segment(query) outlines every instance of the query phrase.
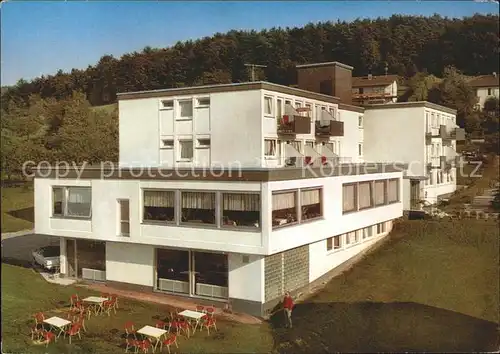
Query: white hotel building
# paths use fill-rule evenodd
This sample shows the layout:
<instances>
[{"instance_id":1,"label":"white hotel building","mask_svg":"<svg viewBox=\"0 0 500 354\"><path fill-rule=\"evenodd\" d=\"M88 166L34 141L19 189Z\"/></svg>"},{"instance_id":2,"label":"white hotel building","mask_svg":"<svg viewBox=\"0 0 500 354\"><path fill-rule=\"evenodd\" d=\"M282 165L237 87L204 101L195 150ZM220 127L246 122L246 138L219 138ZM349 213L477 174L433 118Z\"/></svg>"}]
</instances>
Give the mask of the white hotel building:
<instances>
[{"instance_id":1,"label":"white hotel building","mask_svg":"<svg viewBox=\"0 0 500 354\"><path fill-rule=\"evenodd\" d=\"M89 167L79 170L37 169L35 181L35 233L60 237L61 257L61 273L68 277L103 281L113 286L134 288L195 298L198 302L208 301L221 306L230 301L234 310L262 316L280 301L285 290L298 291L321 279L334 269L362 253L384 237L392 228L393 220L402 216L403 168L380 162L364 165L363 161L369 154L363 108L349 105L351 68L338 62L299 67L299 89L263 82L208 86L119 94L119 168Z\"/></svg>"}]
</instances>

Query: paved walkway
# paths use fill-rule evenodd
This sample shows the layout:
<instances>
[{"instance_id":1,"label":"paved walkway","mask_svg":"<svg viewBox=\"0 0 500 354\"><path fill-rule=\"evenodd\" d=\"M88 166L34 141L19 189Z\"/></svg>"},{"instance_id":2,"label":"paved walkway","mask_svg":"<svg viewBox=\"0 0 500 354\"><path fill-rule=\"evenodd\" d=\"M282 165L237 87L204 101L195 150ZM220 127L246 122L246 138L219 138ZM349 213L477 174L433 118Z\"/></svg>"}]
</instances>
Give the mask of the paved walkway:
<instances>
[{"instance_id":1,"label":"paved walkway","mask_svg":"<svg viewBox=\"0 0 500 354\"><path fill-rule=\"evenodd\" d=\"M136 300L165 305L181 309L189 309L196 310L196 300L192 300L171 295L124 290L118 289L102 284L77 284L77 286L85 287L92 290L106 293L115 294L119 296ZM216 314L220 317L227 320L247 324L260 324L264 321L251 315L240 313L229 313L223 312L221 308L216 308Z\"/></svg>"}]
</instances>

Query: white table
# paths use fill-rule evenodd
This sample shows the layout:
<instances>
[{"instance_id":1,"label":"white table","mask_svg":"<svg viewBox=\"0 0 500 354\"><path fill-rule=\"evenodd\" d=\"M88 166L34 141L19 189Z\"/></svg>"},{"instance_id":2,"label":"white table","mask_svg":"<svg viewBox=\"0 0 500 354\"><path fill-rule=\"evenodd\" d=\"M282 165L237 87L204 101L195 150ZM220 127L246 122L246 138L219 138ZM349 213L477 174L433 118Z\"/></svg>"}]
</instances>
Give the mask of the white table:
<instances>
[{"instance_id":1,"label":"white table","mask_svg":"<svg viewBox=\"0 0 500 354\"><path fill-rule=\"evenodd\" d=\"M51 327L56 328L60 331L59 332L56 337L58 337L63 333L64 329L67 325L71 324L71 321L55 316L44 320L43 322L49 324Z\"/></svg>"},{"instance_id":2,"label":"white table","mask_svg":"<svg viewBox=\"0 0 500 354\"><path fill-rule=\"evenodd\" d=\"M179 315L189 319L192 320L197 321L193 330L193 334L196 330L196 329L200 323L201 318L205 316L207 314L206 313L190 310L184 310L177 315Z\"/></svg>"},{"instance_id":3,"label":"white table","mask_svg":"<svg viewBox=\"0 0 500 354\"><path fill-rule=\"evenodd\" d=\"M155 351L160 340L163 335L167 333L167 331L163 329L158 328L147 325L138 330L137 333L150 337L154 338L156 340L154 344L154 350L152 351Z\"/></svg>"},{"instance_id":4,"label":"white table","mask_svg":"<svg viewBox=\"0 0 500 354\"><path fill-rule=\"evenodd\" d=\"M90 303L96 306L95 313L99 312L97 311L102 310L102 306L105 301L108 301L108 298L94 296L90 296L81 300L84 302Z\"/></svg>"}]
</instances>

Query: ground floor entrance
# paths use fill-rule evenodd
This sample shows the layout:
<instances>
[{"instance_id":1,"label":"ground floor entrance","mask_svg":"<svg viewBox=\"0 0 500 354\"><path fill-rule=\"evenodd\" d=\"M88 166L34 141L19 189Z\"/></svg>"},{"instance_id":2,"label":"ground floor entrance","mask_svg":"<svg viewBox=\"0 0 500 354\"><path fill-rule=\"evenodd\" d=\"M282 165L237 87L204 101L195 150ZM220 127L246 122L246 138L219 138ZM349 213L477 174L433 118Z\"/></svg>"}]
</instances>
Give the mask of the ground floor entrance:
<instances>
[{"instance_id":1,"label":"ground floor entrance","mask_svg":"<svg viewBox=\"0 0 500 354\"><path fill-rule=\"evenodd\" d=\"M421 198L420 193L421 195L420 188L420 180L412 179L410 179L410 209L412 210L416 210L420 209Z\"/></svg>"},{"instance_id":2,"label":"ground floor entrance","mask_svg":"<svg viewBox=\"0 0 500 354\"><path fill-rule=\"evenodd\" d=\"M195 296L226 299L228 298L228 259L227 254L162 248L155 249L156 265L155 288L158 290Z\"/></svg>"},{"instance_id":3,"label":"ground floor entrance","mask_svg":"<svg viewBox=\"0 0 500 354\"><path fill-rule=\"evenodd\" d=\"M65 239L65 273L67 277L101 281L106 281L106 243L101 241L86 240L78 239Z\"/></svg>"}]
</instances>

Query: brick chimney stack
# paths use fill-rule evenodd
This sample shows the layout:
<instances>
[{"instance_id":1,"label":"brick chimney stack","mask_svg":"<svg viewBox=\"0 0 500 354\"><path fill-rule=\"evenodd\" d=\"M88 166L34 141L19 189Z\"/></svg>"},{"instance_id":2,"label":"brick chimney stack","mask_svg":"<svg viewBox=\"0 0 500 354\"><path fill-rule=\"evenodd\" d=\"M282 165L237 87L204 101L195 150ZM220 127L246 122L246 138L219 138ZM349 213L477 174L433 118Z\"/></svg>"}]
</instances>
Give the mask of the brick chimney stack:
<instances>
[{"instance_id":1,"label":"brick chimney stack","mask_svg":"<svg viewBox=\"0 0 500 354\"><path fill-rule=\"evenodd\" d=\"M320 63L300 65L297 66L298 88L305 90L324 94L334 96L339 98L341 102L348 104L352 104L352 73L353 67L337 62L326 62L324 63Z\"/></svg>"}]
</instances>

